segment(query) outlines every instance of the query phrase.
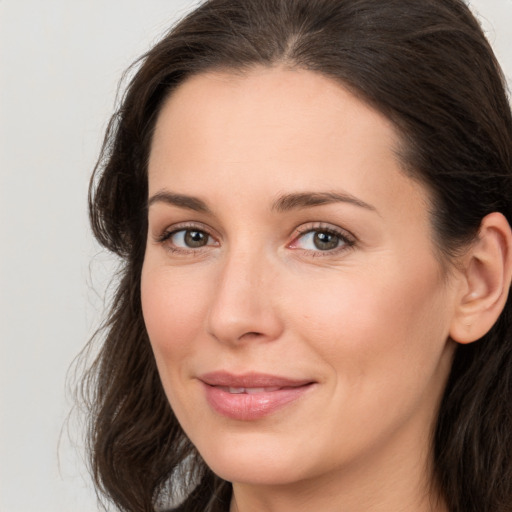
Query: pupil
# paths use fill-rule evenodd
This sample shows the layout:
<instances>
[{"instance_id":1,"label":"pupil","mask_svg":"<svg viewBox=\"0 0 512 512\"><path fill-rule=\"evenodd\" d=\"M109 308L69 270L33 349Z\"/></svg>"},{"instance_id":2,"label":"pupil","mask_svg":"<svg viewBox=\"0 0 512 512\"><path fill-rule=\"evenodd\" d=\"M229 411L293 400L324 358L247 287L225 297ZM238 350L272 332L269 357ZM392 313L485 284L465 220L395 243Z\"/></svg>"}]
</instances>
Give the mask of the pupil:
<instances>
[{"instance_id":1,"label":"pupil","mask_svg":"<svg viewBox=\"0 0 512 512\"><path fill-rule=\"evenodd\" d=\"M187 231L185 235L185 243L190 247L194 248L204 246L207 242L207 238L203 232L197 231Z\"/></svg>"},{"instance_id":2,"label":"pupil","mask_svg":"<svg viewBox=\"0 0 512 512\"><path fill-rule=\"evenodd\" d=\"M336 248L338 245L338 236L325 232L316 232L314 238L314 244L317 249L324 250L328 250Z\"/></svg>"}]
</instances>

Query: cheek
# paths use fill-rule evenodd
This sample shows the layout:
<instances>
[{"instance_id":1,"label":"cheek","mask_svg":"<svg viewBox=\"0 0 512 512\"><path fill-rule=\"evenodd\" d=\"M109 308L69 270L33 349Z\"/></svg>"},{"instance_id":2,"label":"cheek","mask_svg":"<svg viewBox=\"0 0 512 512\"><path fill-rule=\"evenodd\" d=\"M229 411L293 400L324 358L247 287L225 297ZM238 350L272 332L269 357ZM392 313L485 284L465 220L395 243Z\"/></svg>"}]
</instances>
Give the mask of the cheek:
<instances>
[{"instance_id":1,"label":"cheek","mask_svg":"<svg viewBox=\"0 0 512 512\"><path fill-rule=\"evenodd\" d=\"M194 285L194 280L186 279L174 271L144 269L142 274L141 287L141 295L143 315L150 340L159 367L164 361L166 365L180 360L190 354L194 347L190 340L194 338L202 327L206 303L205 299L207 295L203 287Z\"/></svg>"},{"instance_id":2,"label":"cheek","mask_svg":"<svg viewBox=\"0 0 512 512\"><path fill-rule=\"evenodd\" d=\"M326 425L327 435L334 439L352 437L351 450L363 449L415 416L425 430L429 426L448 374L451 358L447 348L446 303L442 288L434 273L402 272L394 275L388 267L387 273L371 272L352 278L339 278L327 294L324 288L316 293L304 294L304 300L296 303L297 333L326 365L332 404L338 404L331 412L331 423ZM380 423L375 423L375 418L380 418Z\"/></svg>"},{"instance_id":3,"label":"cheek","mask_svg":"<svg viewBox=\"0 0 512 512\"><path fill-rule=\"evenodd\" d=\"M425 266L425 272L418 272L416 266L408 268L403 265L385 265L360 275L340 273L332 282L319 287L310 287L308 292L295 294L302 299L295 303L296 312L294 316L300 320L296 327L298 332L308 339L337 372L348 378L356 379L373 371L382 370L382 379L387 381L395 370L412 373L430 362L434 366L445 344L448 331L448 313L446 299L437 269L434 265ZM394 267L400 271L393 272Z\"/></svg>"}]
</instances>

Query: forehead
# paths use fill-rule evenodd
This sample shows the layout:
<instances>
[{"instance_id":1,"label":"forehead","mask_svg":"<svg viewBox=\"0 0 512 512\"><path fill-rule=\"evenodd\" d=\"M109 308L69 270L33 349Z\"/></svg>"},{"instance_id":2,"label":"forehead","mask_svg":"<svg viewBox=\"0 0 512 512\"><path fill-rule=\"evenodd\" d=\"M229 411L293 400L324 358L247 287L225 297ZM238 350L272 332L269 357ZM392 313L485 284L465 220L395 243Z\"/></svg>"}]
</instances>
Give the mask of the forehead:
<instances>
[{"instance_id":1,"label":"forehead","mask_svg":"<svg viewBox=\"0 0 512 512\"><path fill-rule=\"evenodd\" d=\"M396 151L400 141L393 124L385 117L332 79L311 71L280 68L255 68L243 74L224 72L200 74L185 81L167 99L158 117L149 160L149 195L169 186L176 192L214 197L220 192L230 193L234 188L248 188L272 198L276 192L326 190L340 187L368 202L384 199L392 201L406 189L414 188L416 194L423 194L422 187L404 175ZM402 203L395 201L396 208Z\"/></svg>"},{"instance_id":2,"label":"forehead","mask_svg":"<svg viewBox=\"0 0 512 512\"><path fill-rule=\"evenodd\" d=\"M217 148L237 140L253 147L271 137L283 149L301 137L306 137L311 141L310 148L321 138L328 144L343 131L343 135L356 137L363 132L370 137L375 134L380 142L390 150L398 144L398 136L391 122L345 89L338 82L315 72L299 69L256 67L244 73L216 72L200 74L188 79L172 92L160 112L153 142L153 150L162 142L167 146L171 141L170 136L204 143L217 142ZM215 131L221 140L215 140L212 136ZM319 125L326 128L319 133Z\"/></svg>"}]
</instances>

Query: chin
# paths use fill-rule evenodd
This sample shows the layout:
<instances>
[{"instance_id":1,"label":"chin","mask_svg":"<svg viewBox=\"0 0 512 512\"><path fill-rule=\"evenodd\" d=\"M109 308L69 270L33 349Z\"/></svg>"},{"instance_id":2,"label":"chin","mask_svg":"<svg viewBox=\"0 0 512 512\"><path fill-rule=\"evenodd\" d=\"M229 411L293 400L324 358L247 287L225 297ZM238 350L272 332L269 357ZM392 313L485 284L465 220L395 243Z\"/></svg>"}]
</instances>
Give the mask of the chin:
<instances>
[{"instance_id":1,"label":"chin","mask_svg":"<svg viewBox=\"0 0 512 512\"><path fill-rule=\"evenodd\" d=\"M305 478L307 471L304 465L304 460L311 460L296 447L289 447L284 443L277 440L260 439L265 435L258 435L259 439L241 440L239 436L234 436L225 443L218 442L215 446L199 447L202 457L215 474L227 481L257 485L285 485ZM296 455L302 453L299 461Z\"/></svg>"}]
</instances>

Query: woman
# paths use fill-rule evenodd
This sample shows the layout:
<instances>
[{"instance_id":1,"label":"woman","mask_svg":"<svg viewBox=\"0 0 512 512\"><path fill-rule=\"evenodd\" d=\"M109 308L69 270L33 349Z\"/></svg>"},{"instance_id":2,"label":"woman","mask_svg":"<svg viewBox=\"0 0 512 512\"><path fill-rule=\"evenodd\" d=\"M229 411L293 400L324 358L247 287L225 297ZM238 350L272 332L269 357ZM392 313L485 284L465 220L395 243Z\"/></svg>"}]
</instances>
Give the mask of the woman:
<instances>
[{"instance_id":1,"label":"woman","mask_svg":"<svg viewBox=\"0 0 512 512\"><path fill-rule=\"evenodd\" d=\"M122 258L123 264L100 355L90 375L92 398L91 443L92 465L98 488L122 510L245 511L512 511L512 349L510 287L512 268L512 185L512 122L501 71L478 24L461 0L209 0L185 18L145 55L108 130L105 145L91 185L90 213L97 240Z\"/></svg>"}]
</instances>

